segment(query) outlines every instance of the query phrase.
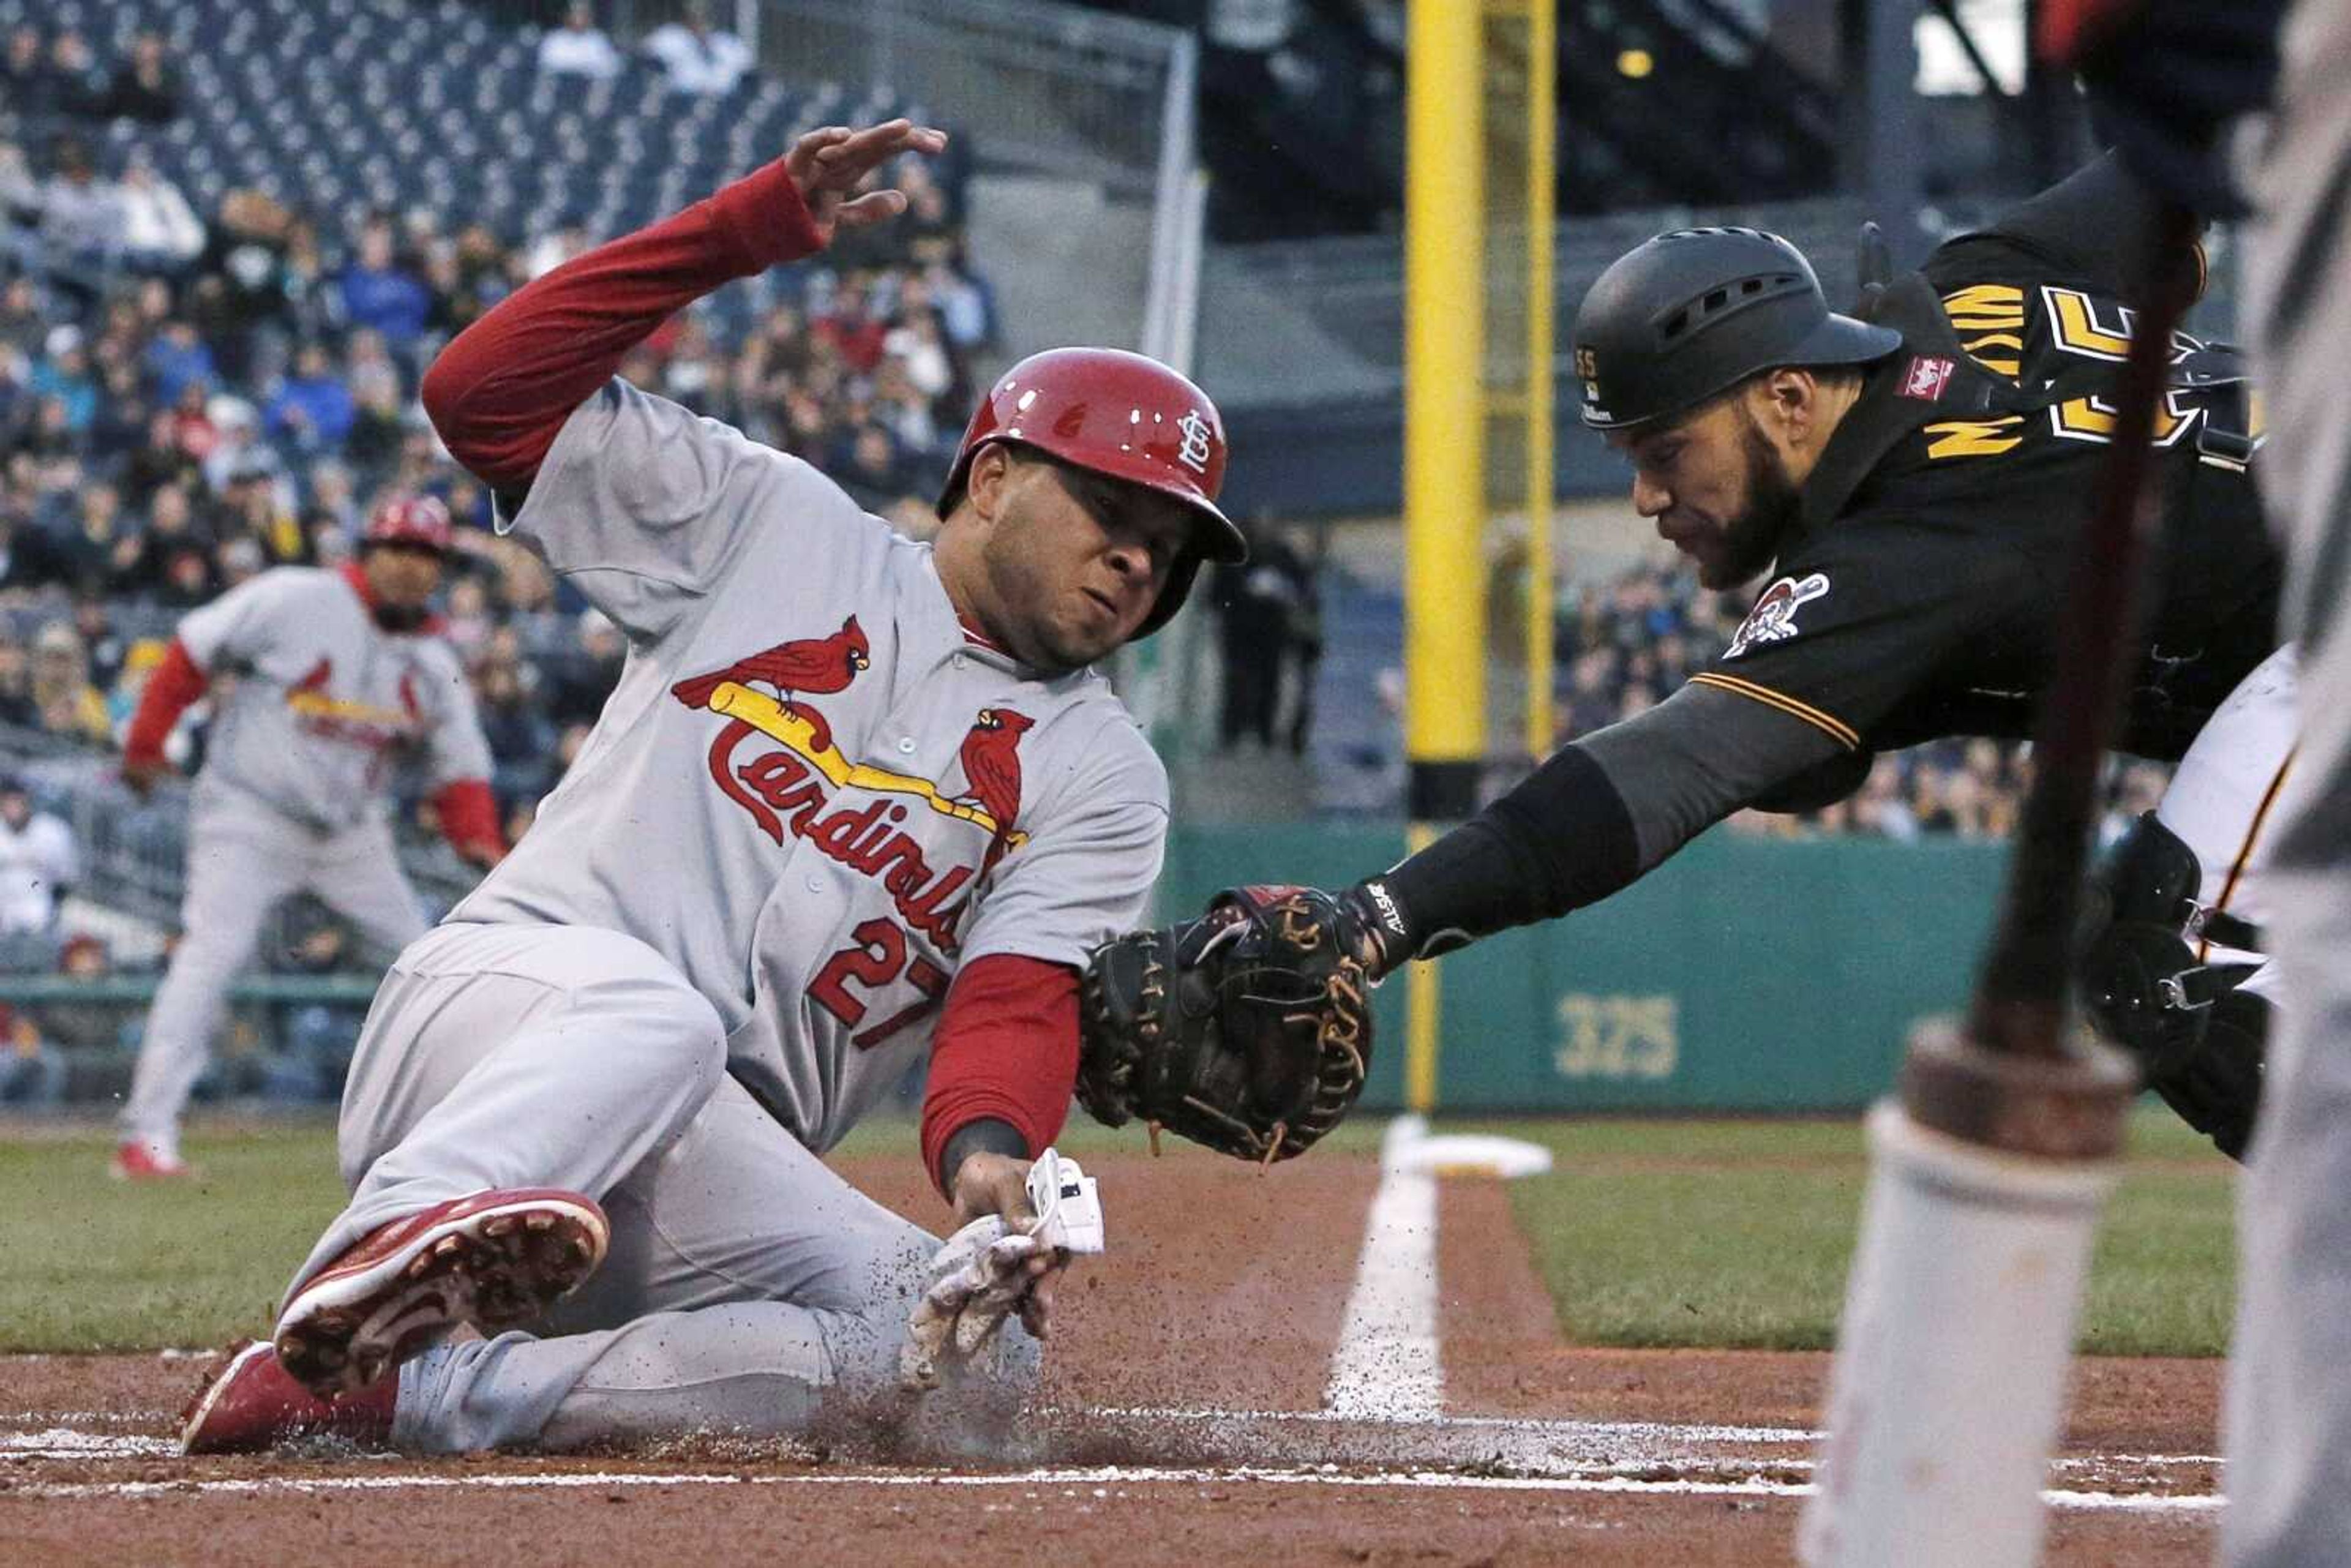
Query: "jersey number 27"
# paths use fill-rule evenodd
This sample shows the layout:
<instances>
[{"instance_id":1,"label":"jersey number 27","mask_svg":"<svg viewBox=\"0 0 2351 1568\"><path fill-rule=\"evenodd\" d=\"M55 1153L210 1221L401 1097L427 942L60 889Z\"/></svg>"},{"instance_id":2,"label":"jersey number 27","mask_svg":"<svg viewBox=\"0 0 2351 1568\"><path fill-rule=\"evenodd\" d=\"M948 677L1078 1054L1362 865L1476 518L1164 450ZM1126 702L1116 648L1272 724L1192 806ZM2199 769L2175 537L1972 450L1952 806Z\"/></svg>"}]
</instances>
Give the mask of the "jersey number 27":
<instances>
[{"instance_id":1,"label":"jersey number 27","mask_svg":"<svg viewBox=\"0 0 2351 1568\"><path fill-rule=\"evenodd\" d=\"M862 1050L872 1049L939 1006L951 978L949 972L917 954L910 958L907 935L894 921L879 916L860 923L852 931L853 943L830 957L809 987L809 996L852 1032L852 1043ZM870 1011L870 999L903 977L917 993L908 1004L867 1028L857 1029ZM862 1000L850 989L852 980L867 993Z\"/></svg>"}]
</instances>

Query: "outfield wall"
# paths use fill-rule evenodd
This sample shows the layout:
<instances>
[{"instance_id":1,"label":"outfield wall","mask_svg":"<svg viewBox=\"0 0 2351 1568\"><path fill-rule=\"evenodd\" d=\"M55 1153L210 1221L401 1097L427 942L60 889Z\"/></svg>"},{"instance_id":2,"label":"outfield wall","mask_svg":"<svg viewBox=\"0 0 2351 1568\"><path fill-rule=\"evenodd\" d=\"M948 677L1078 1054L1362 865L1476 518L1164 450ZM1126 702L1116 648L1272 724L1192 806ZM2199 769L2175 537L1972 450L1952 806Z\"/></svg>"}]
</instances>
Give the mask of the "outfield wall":
<instances>
[{"instance_id":1,"label":"outfield wall","mask_svg":"<svg viewBox=\"0 0 2351 1568\"><path fill-rule=\"evenodd\" d=\"M1716 831L1616 898L1554 923L1491 938L1440 963L1438 1107L1452 1111L1823 1111L1858 1108L1889 1087L1909 1026L1923 1015L1955 1010L1964 1000L1991 921L2006 847L1942 840L1907 845L1872 839L1762 840ZM1172 832L1160 899L1165 916L1193 913L1219 887L1248 880L1343 884L1401 857L1402 828L1181 828ZM1377 991L1375 1064L1365 1104L1394 1108L1404 1101L1404 979L1398 976Z\"/></svg>"}]
</instances>

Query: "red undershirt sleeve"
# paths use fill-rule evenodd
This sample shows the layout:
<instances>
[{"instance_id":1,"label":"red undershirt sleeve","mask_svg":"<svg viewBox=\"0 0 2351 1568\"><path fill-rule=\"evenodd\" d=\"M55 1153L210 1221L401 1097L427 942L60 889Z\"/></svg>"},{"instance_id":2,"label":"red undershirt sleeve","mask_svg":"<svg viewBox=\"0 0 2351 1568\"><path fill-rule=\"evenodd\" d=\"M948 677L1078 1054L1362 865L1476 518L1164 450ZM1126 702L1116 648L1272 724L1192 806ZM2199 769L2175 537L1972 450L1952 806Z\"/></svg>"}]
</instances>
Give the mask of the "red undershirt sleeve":
<instances>
[{"instance_id":1,"label":"red undershirt sleeve","mask_svg":"<svg viewBox=\"0 0 2351 1568\"><path fill-rule=\"evenodd\" d=\"M129 759L162 760L165 743L183 711L204 695L208 678L195 664L183 643L176 637L172 640L163 659L148 676L138 707L125 735L124 754Z\"/></svg>"},{"instance_id":2,"label":"red undershirt sleeve","mask_svg":"<svg viewBox=\"0 0 2351 1568\"><path fill-rule=\"evenodd\" d=\"M495 307L448 345L423 379L422 400L436 429L456 460L495 489L510 494L527 489L569 413L612 375L624 356L674 312L722 285L820 250L824 242L795 183L779 159L668 219L588 251L533 281Z\"/></svg>"},{"instance_id":3,"label":"red undershirt sleeve","mask_svg":"<svg viewBox=\"0 0 2351 1568\"><path fill-rule=\"evenodd\" d=\"M444 840L462 853L475 847L493 854L503 853L507 847L499 826L495 798L486 779L460 778L443 785L433 797L436 816Z\"/></svg>"},{"instance_id":4,"label":"red undershirt sleeve","mask_svg":"<svg viewBox=\"0 0 2351 1568\"><path fill-rule=\"evenodd\" d=\"M1020 956L1001 954L980 956L960 969L952 986L934 1040L922 1120L922 1159L935 1182L939 1160L956 1132L981 1118L1003 1121L1020 1132L1031 1155L1050 1145L1062 1129L1074 1085L1079 1052L1079 972L1067 966Z\"/></svg>"}]
</instances>

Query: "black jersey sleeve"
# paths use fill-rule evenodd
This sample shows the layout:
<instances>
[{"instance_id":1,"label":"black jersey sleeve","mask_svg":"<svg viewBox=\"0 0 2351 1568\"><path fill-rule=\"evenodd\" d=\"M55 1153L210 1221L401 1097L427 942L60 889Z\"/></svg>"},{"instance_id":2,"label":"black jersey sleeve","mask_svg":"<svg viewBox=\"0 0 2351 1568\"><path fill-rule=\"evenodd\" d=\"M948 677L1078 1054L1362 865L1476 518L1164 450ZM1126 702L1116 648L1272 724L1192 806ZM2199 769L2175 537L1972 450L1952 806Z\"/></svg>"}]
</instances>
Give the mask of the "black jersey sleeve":
<instances>
[{"instance_id":1,"label":"black jersey sleeve","mask_svg":"<svg viewBox=\"0 0 2351 1568\"><path fill-rule=\"evenodd\" d=\"M1721 656L1690 680L1796 719L1844 751L1876 750L1883 732L1907 733L1909 716L1927 704L1943 704L1975 674L1998 681L2005 647L2030 637L2052 612L2053 586L2014 545L1980 526L1911 520L1863 510L1847 516L1782 562Z\"/></svg>"}]
</instances>

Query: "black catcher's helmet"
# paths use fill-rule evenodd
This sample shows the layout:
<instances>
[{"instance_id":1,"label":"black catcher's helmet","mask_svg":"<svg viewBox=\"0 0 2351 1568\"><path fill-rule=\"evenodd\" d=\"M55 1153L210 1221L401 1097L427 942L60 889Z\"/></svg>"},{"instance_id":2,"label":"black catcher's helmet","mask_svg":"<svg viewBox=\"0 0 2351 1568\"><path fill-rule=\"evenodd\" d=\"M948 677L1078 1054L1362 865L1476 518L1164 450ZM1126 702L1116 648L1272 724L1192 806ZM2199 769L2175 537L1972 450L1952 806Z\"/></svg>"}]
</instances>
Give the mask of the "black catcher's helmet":
<instances>
[{"instance_id":1,"label":"black catcher's helmet","mask_svg":"<svg viewBox=\"0 0 2351 1568\"><path fill-rule=\"evenodd\" d=\"M1574 326L1575 368L1583 391L1583 421L1591 429L1624 429L1685 411L1750 375L1772 367L1857 364L1877 360L1901 345L1898 332L1831 312L1815 273L1801 251L1778 235L1739 226L1670 231L1641 245L1609 266L1585 296Z\"/></svg>"}]
</instances>

